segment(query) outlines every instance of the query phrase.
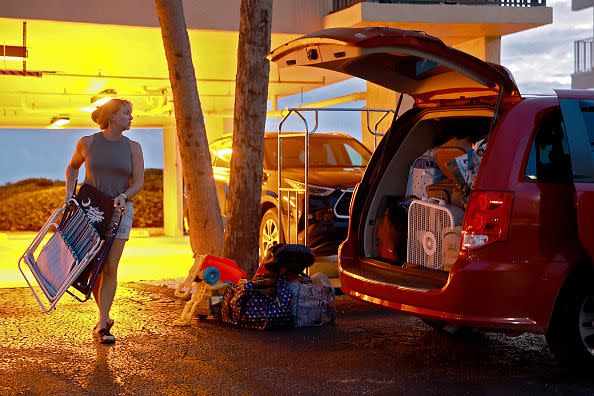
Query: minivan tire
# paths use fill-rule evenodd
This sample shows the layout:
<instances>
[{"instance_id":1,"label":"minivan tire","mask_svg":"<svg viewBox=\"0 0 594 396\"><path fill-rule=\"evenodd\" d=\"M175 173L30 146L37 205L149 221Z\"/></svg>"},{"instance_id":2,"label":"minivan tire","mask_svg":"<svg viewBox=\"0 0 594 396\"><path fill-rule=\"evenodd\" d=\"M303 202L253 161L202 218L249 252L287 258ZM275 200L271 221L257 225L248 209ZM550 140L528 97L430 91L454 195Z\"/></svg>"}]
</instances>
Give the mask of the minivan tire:
<instances>
[{"instance_id":1,"label":"minivan tire","mask_svg":"<svg viewBox=\"0 0 594 396\"><path fill-rule=\"evenodd\" d=\"M570 280L561 291L553 313L549 327L545 335L549 347L558 360L565 365L572 367L580 371L590 370L594 368L594 289L582 280ZM585 282L587 282L592 278L585 278Z\"/></svg>"},{"instance_id":2,"label":"minivan tire","mask_svg":"<svg viewBox=\"0 0 594 396\"><path fill-rule=\"evenodd\" d=\"M264 259L266 250L275 243L280 243L284 242L284 238L280 229L276 208L271 208L266 211L262 217L259 230L259 248L260 262ZM277 239L273 239L274 231L276 230Z\"/></svg>"}]
</instances>

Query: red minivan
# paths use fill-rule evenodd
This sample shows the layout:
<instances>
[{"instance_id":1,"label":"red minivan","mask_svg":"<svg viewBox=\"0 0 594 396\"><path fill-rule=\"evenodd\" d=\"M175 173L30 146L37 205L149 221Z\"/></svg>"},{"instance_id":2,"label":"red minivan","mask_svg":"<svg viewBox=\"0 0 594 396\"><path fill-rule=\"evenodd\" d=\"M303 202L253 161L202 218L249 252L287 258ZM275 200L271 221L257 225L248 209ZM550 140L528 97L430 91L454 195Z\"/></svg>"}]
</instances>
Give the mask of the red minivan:
<instances>
[{"instance_id":1,"label":"red minivan","mask_svg":"<svg viewBox=\"0 0 594 396\"><path fill-rule=\"evenodd\" d=\"M342 72L411 96L414 100L414 106L395 120L377 148L352 199L348 236L339 249L339 269L343 292L354 297L418 316L435 328L461 327L517 333L526 332L545 334L549 345L558 358L579 367L594 367L594 91L560 90L554 96L522 97L512 77L504 67L483 61L446 45L441 40L420 32L381 27L328 29L299 38L274 50L269 57L281 67L310 66ZM411 199L407 194L411 165L428 150L440 147L452 139L481 140L486 147L471 190L455 204L447 199ZM388 240L380 234L388 202L399 202L398 210ZM446 236L460 229L452 260L449 242L450 265L445 265ZM425 187L426 191L447 190L447 181ZM394 255L381 254L387 242L392 245Z\"/></svg>"}]
</instances>

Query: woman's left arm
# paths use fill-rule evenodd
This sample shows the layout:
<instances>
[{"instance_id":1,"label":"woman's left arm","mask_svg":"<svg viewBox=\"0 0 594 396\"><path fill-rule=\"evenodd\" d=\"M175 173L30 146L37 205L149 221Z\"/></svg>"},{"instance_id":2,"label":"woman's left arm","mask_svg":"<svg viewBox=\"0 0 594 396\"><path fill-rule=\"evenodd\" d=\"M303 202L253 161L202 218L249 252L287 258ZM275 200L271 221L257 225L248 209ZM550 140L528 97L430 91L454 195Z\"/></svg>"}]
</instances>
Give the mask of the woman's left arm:
<instances>
[{"instance_id":1,"label":"woman's left arm","mask_svg":"<svg viewBox=\"0 0 594 396\"><path fill-rule=\"evenodd\" d=\"M136 195L142 190L144 182L144 163L142 149L140 144L131 140L132 171L132 184L124 193L129 200Z\"/></svg>"}]
</instances>

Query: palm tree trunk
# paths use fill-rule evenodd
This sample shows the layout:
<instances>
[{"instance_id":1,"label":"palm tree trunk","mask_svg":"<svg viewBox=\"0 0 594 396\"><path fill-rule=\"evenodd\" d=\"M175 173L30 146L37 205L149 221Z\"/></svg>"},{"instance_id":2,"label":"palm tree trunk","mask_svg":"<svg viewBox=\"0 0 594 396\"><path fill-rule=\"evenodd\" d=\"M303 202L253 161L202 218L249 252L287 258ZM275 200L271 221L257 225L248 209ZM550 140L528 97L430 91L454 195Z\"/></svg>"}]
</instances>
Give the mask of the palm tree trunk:
<instances>
[{"instance_id":1,"label":"palm tree trunk","mask_svg":"<svg viewBox=\"0 0 594 396\"><path fill-rule=\"evenodd\" d=\"M164 47L168 65L170 82L173 94L177 133L182 167L188 198L188 214L190 243L194 253L220 255L222 248L223 226L214 181L203 114L197 88L195 73L191 56L191 50L185 22L182 0L155 0L156 11L160 23Z\"/></svg>"},{"instance_id":2,"label":"palm tree trunk","mask_svg":"<svg viewBox=\"0 0 594 396\"><path fill-rule=\"evenodd\" d=\"M268 91L269 62L265 57L270 50L272 10L272 0L241 0L240 25L235 96L233 140L233 152L231 162L229 197L223 255L237 262L251 278L257 267L260 217L260 201L262 185L264 134Z\"/></svg>"}]
</instances>

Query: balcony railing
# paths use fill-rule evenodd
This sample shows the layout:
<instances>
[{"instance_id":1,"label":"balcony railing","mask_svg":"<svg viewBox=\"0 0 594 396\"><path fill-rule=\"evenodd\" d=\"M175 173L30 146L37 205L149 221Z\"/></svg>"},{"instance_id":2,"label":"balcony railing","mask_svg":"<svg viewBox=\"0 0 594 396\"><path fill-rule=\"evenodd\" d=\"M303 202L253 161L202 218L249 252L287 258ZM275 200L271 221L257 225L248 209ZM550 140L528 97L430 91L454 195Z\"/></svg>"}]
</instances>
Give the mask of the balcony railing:
<instances>
[{"instance_id":1,"label":"balcony railing","mask_svg":"<svg viewBox=\"0 0 594 396\"><path fill-rule=\"evenodd\" d=\"M443 4L466 5L490 5L512 7L523 7L546 6L546 0L333 0L333 12L335 12L361 2L383 3L388 4Z\"/></svg>"},{"instance_id":2,"label":"balcony railing","mask_svg":"<svg viewBox=\"0 0 594 396\"><path fill-rule=\"evenodd\" d=\"M588 72L593 70L593 38L589 38L581 40L574 42L574 67L575 73Z\"/></svg>"}]
</instances>

